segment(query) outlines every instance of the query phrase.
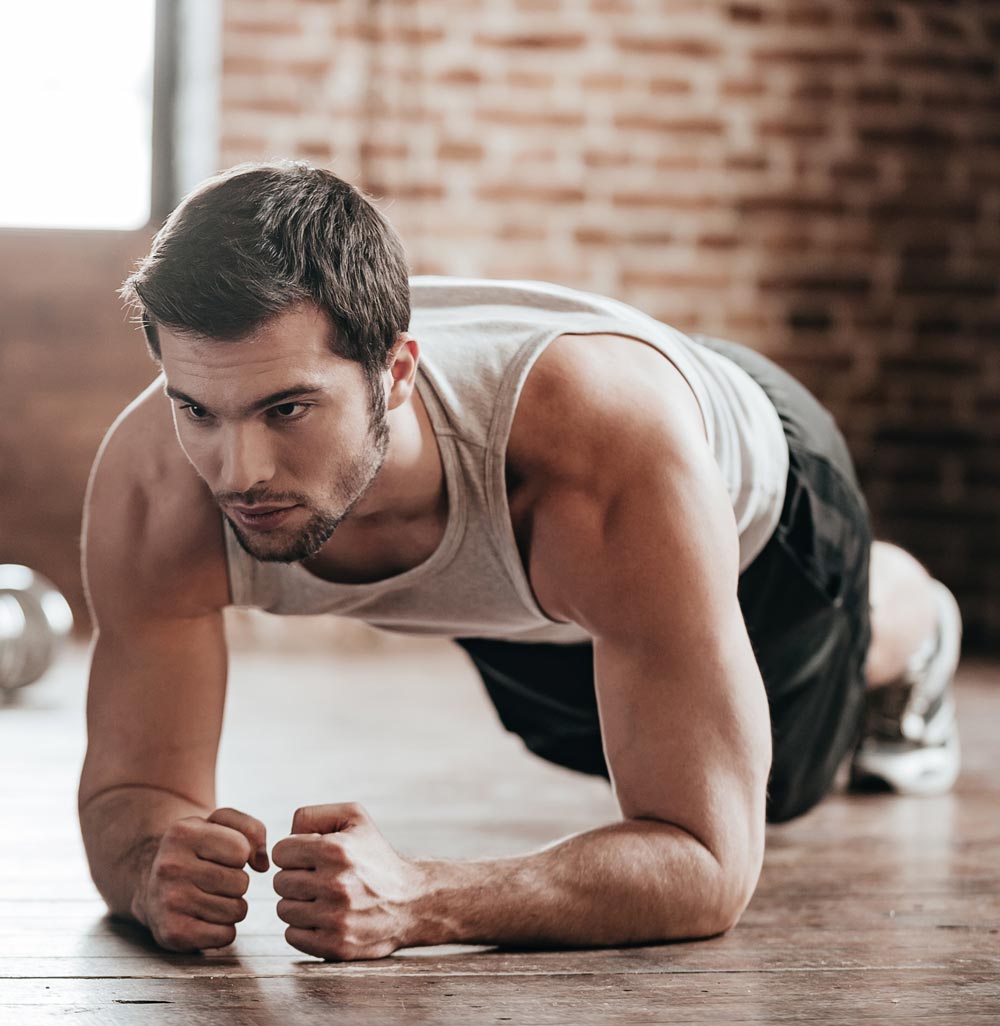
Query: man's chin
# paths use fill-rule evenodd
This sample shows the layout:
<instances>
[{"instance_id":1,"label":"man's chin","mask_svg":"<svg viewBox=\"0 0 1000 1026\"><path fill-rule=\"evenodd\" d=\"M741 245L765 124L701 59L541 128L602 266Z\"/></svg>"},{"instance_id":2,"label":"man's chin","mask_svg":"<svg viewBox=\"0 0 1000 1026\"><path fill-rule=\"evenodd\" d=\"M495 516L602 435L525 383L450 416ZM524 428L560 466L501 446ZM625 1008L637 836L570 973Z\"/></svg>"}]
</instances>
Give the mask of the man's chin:
<instances>
[{"instance_id":1,"label":"man's chin","mask_svg":"<svg viewBox=\"0 0 1000 1026\"><path fill-rule=\"evenodd\" d=\"M296 563L315 555L332 534L333 530L303 532L291 537L282 537L278 531L272 532L265 536L249 536L227 515L226 519L242 549L255 560L263 562Z\"/></svg>"}]
</instances>

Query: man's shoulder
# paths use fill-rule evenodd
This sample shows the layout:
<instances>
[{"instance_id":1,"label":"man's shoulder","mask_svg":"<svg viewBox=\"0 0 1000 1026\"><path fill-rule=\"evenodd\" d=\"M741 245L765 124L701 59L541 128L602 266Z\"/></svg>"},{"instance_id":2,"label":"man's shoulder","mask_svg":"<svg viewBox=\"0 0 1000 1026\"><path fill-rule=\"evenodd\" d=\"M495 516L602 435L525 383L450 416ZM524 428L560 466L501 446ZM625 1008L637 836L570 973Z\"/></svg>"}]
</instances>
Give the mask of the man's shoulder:
<instances>
[{"instance_id":1,"label":"man's shoulder","mask_svg":"<svg viewBox=\"0 0 1000 1026\"><path fill-rule=\"evenodd\" d=\"M658 349L632 338L614 335L562 335L545 348L525 381L510 433L506 461L509 505L514 536L540 605L553 619L576 619L564 587L574 574L553 555L558 551L576 552L598 542L604 526L620 515L622 506L643 507L653 495L666 522L698 521L715 524L733 523L724 487L689 487L691 482L708 482L719 474L706 440L700 407L684 377ZM649 523L650 537L659 535ZM677 483L665 488L667 478Z\"/></svg>"},{"instance_id":2,"label":"man's shoulder","mask_svg":"<svg viewBox=\"0 0 1000 1026\"><path fill-rule=\"evenodd\" d=\"M528 376L515 418L508 455L512 523L537 599L552 619L573 621L595 634L611 628L616 604L630 602L629 591L644 561L661 561L673 545L683 549L694 538L703 551L733 552L738 549L731 503L706 435L701 410L684 377L660 350L631 338L610 336L561 336L548 347ZM658 596L662 603L684 602L682 589ZM720 558L719 573L728 574L729 562Z\"/></svg>"},{"instance_id":3,"label":"man's shoulder","mask_svg":"<svg viewBox=\"0 0 1000 1026\"><path fill-rule=\"evenodd\" d=\"M508 444L508 463L519 476L556 480L590 481L594 486L641 468L644 460L661 458L668 452L703 455L707 448L701 409L686 379L661 351L639 339L618 335L565 335L555 338L539 355L526 379L517 406Z\"/></svg>"},{"instance_id":4,"label":"man's shoulder","mask_svg":"<svg viewBox=\"0 0 1000 1026\"><path fill-rule=\"evenodd\" d=\"M228 592L222 519L212 495L188 461L176 438L169 402L162 390L162 379L157 379L124 409L109 430L98 453L88 486L84 517L84 552L89 591L98 608L104 599L108 609L135 609L154 616L193 616L208 613L228 603Z\"/></svg>"}]
</instances>

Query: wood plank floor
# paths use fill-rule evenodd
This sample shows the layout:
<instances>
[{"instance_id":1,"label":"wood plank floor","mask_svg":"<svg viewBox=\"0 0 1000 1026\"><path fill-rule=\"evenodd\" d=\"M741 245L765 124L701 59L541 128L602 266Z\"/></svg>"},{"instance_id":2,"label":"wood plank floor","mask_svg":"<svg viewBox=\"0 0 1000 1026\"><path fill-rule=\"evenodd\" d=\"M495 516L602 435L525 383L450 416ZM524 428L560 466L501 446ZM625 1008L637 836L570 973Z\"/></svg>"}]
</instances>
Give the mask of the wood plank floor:
<instances>
[{"instance_id":1,"label":"wood plank floor","mask_svg":"<svg viewBox=\"0 0 1000 1026\"><path fill-rule=\"evenodd\" d=\"M739 926L724 937L702 942L607 950L525 952L463 946L411 949L379 961L326 965L286 946L268 876L253 878L249 914L233 947L197 957L157 952L139 931L108 919L90 882L75 821L75 784L82 755L86 652L80 647L65 655L49 675L0 707L0 1024L31 1026L72 1016L73 1023L222 1024L485 1024L819 1023L824 1025L889 1023L952 1026L1000 1023L1000 664L964 665L958 687L965 767L955 794L931 799L835 795L799 821L771 828L759 891ZM453 645L436 642L393 643L375 654L312 655L244 652L233 657L218 799L263 818L273 842L286 834L296 806L331 801L362 801L389 840L405 855L474 857L517 853L617 817L606 784L543 764L502 731L470 665Z\"/></svg>"}]
</instances>

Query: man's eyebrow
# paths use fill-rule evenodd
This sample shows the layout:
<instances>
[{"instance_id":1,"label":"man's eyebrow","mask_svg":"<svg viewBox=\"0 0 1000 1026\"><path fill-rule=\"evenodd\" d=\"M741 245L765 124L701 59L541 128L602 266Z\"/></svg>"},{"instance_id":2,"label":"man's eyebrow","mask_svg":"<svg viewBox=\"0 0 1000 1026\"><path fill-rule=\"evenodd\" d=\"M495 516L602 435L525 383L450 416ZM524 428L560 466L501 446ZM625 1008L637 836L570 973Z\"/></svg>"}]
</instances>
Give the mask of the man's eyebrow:
<instances>
[{"instance_id":1,"label":"man's eyebrow","mask_svg":"<svg viewBox=\"0 0 1000 1026\"><path fill-rule=\"evenodd\" d=\"M255 412L280 403L289 399L311 396L324 392L321 387L303 383L271 394L254 401L246 408L245 412ZM165 388L166 395L171 398L206 410L210 410L204 403L167 384Z\"/></svg>"}]
</instances>

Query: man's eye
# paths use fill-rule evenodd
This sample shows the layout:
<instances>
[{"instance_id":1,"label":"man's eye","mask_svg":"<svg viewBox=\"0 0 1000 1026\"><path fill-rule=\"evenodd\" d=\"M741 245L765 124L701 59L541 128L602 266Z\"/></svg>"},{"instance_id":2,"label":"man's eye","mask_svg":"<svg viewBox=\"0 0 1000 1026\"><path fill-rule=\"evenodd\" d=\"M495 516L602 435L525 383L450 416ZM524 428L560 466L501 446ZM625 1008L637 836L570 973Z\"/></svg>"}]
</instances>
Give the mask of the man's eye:
<instances>
[{"instance_id":1,"label":"man's eye","mask_svg":"<svg viewBox=\"0 0 1000 1026\"><path fill-rule=\"evenodd\" d=\"M190 419L195 420L205 420L208 416L207 411L202 407L194 405L185 405L181 407L187 414Z\"/></svg>"},{"instance_id":2,"label":"man's eye","mask_svg":"<svg viewBox=\"0 0 1000 1026\"><path fill-rule=\"evenodd\" d=\"M289 402L271 408L269 412L274 415L276 419L293 419L305 412L305 407L303 403Z\"/></svg>"}]
</instances>

